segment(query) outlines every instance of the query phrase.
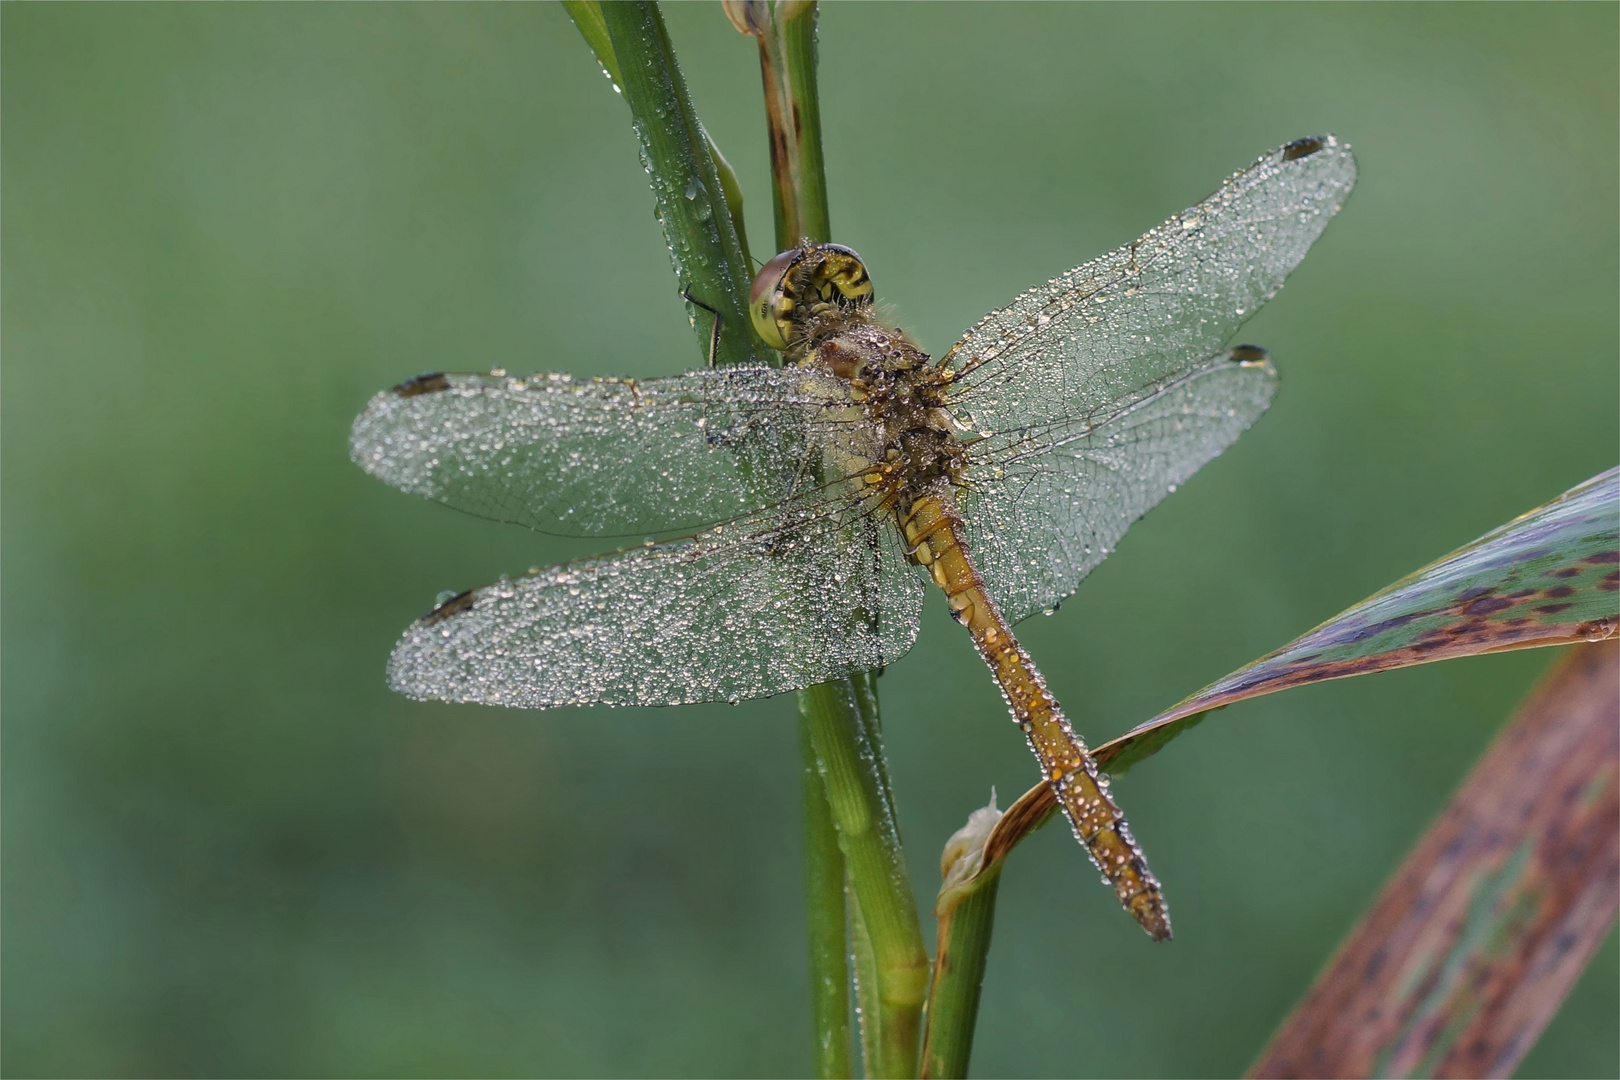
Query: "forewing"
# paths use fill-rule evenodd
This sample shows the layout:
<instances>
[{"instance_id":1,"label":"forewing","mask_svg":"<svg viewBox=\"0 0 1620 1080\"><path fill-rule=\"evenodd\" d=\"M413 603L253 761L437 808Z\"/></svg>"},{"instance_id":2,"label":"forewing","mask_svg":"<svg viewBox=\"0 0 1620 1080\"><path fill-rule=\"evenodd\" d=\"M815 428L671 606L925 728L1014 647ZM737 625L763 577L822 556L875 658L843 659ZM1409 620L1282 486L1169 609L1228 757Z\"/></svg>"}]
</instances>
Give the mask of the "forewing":
<instances>
[{"instance_id":1,"label":"forewing","mask_svg":"<svg viewBox=\"0 0 1620 1080\"><path fill-rule=\"evenodd\" d=\"M975 429L992 432L1037 420L1084 419L1154 393L1204 363L1258 307L1273 296L1349 195L1357 170L1349 147L1329 135L1294 141L1259 159L1198 205L1176 215L1135 242L1025 293L1004 309L991 313L965 334L944 361L958 372L964 388L958 397L958 417Z\"/></svg>"},{"instance_id":2,"label":"forewing","mask_svg":"<svg viewBox=\"0 0 1620 1080\"><path fill-rule=\"evenodd\" d=\"M1051 607L1074 592L1082 578L1111 552L1130 525L1238 437L1268 406L1276 386L1276 373L1262 350L1246 346L1203 362L1197 369L1113 411L1084 420L1032 424L973 443L962 505L973 560L1007 618L1016 620Z\"/></svg>"},{"instance_id":3,"label":"forewing","mask_svg":"<svg viewBox=\"0 0 1620 1080\"><path fill-rule=\"evenodd\" d=\"M783 692L889 663L908 651L917 633L923 585L908 566L887 516L850 500L826 499L737 521L696 537L559 566L456 597L413 625L396 647L388 668L392 688L414 698L540 708L570 704L663 705L750 698Z\"/></svg>"},{"instance_id":4,"label":"forewing","mask_svg":"<svg viewBox=\"0 0 1620 1080\"><path fill-rule=\"evenodd\" d=\"M631 535L672 530L691 531L775 504L802 491L828 433L825 419L847 403L847 391L837 382L800 369L725 367L673 377L643 380L461 374L423 376L378 394L352 425L350 455L362 468L396 487L484 517L567 535Z\"/></svg>"}]
</instances>

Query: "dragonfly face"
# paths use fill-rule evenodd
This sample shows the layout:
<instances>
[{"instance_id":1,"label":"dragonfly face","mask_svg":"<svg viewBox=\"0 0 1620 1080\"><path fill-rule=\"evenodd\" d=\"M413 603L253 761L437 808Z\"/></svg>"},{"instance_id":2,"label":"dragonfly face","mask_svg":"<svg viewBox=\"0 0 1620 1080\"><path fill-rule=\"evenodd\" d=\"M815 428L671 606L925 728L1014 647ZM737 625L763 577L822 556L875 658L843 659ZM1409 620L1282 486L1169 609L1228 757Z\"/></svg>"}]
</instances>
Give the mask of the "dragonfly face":
<instances>
[{"instance_id":1,"label":"dragonfly face","mask_svg":"<svg viewBox=\"0 0 1620 1080\"><path fill-rule=\"evenodd\" d=\"M353 460L392 485L486 517L571 535L687 535L542 570L455 596L412 626L392 653L388 679L410 697L540 708L568 704L669 704L766 696L889 664L909 650L917 631L925 578L939 587L993 673L1075 832L1127 908L1156 939L1170 936L1162 896L1100 774L1010 628L1018 619L1055 606L1109 553L1130 524L1238 436L1269 404L1276 376L1263 349L1224 343L1281 285L1349 193L1356 172L1349 148L1328 135L1288 143L1231 178L1213 195L1126 246L1030 290L974 325L938 363L871 315L872 285L857 255L838 245L805 245L775 257L756 279L749 308L760 337L783 350L791 366L718 368L653 380L575 379L565 375L432 374L377 395L353 425Z\"/></svg>"},{"instance_id":2,"label":"dragonfly face","mask_svg":"<svg viewBox=\"0 0 1620 1080\"><path fill-rule=\"evenodd\" d=\"M750 317L755 330L766 344L788 353L791 360L802 359L802 325L833 308L852 312L870 308L874 291L863 262L853 250L837 244L807 244L778 254L761 268L750 291Z\"/></svg>"}]
</instances>

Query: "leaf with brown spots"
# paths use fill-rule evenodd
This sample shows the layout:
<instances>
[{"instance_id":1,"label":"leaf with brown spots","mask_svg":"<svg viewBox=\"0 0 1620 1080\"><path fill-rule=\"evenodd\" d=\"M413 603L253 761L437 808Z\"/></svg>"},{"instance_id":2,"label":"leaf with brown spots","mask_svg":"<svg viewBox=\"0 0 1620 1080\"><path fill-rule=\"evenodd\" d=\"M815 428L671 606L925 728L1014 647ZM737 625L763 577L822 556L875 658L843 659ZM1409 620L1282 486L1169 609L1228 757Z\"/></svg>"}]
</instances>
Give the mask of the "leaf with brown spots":
<instances>
[{"instance_id":1,"label":"leaf with brown spots","mask_svg":"<svg viewBox=\"0 0 1620 1080\"><path fill-rule=\"evenodd\" d=\"M1238 670L1096 750L1097 763L1116 775L1152 753L1211 709L1296 686L1475 654L1611 638L1620 624L1620 469L1612 469L1400 580L1274 652Z\"/></svg>"},{"instance_id":2,"label":"leaf with brown spots","mask_svg":"<svg viewBox=\"0 0 1620 1080\"><path fill-rule=\"evenodd\" d=\"M1508 1077L1540 1035L1608 932L1620 900L1620 654L1610 643L1579 647L1551 671L1493 743L1271 1041L1249 1075L1261 1077L1414 1076Z\"/></svg>"},{"instance_id":3,"label":"leaf with brown spots","mask_svg":"<svg viewBox=\"0 0 1620 1080\"><path fill-rule=\"evenodd\" d=\"M1212 709L1296 686L1481 653L1610 639L1620 624L1620 470L1607 471L1391 585L1278 650L1220 680L1092 752L1099 766L1117 776L1202 720ZM986 842L986 868L999 861L1030 832L1044 824L1056 807L1048 786L1042 782L1010 806Z\"/></svg>"}]
</instances>

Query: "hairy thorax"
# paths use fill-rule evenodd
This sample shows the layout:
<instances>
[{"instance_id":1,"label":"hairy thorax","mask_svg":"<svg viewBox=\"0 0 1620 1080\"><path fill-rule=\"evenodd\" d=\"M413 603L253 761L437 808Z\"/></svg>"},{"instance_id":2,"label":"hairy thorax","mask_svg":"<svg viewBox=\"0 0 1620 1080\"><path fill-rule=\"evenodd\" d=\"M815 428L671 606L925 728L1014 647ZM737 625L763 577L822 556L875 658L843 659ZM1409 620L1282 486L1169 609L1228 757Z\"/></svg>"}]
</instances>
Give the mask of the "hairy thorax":
<instances>
[{"instance_id":1,"label":"hairy thorax","mask_svg":"<svg viewBox=\"0 0 1620 1080\"><path fill-rule=\"evenodd\" d=\"M866 483L879 488L884 502L903 509L921 495L961 487L967 447L957 438L957 427L945 405L951 375L937 367L904 333L875 321L868 308L853 310L835 308L808 322L802 342L800 362L848 384L863 437L855 443Z\"/></svg>"}]
</instances>

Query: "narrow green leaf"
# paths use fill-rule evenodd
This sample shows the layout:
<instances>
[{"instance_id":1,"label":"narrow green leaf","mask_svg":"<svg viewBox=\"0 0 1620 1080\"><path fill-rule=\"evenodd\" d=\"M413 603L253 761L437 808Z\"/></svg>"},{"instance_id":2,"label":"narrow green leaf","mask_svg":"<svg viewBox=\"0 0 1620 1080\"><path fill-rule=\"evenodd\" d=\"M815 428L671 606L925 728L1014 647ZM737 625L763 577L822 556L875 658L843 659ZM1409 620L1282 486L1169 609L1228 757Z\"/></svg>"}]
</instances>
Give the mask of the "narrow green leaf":
<instances>
[{"instance_id":1,"label":"narrow green leaf","mask_svg":"<svg viewBox=\"0 0 1620 1080\"><path fill-rule=\"evenodd\" d=\"M621 87L622 80L599 0L563 0L563 5L592 49L604 71L616 87ZM751 265L744 221L742 191L734 170L711 135L699 122L699 128L708 152L713 161L734 228L738 236L745 267Z\"/></svg>"},{"instance_id":2,"label":"narrow green leaf","mask_svg":"<svg viewBox=\"0 0 1620 1080\"><path fill-rule=\"evenodd\" d=\"M563 0L563 4L615 87L622 91L620 70L599 0ZM732 222L739 239L745 268L751 265L744 220L742 191L734 170L711 135L699 122L699 129L708 152L713 161Z\"/></svg>"},{"instance_id":3,"label":"narrow green leaf","mask_svg":"<svg viewBox=\"0 0 1620 1080\"><path fill-rule=\"evenodd\" d=\"M1496 739L1271 1041L1250 1076L1511 1076L1609 931L1620 899L1620 648L1606 642L1571 649Z\"/></svg>"},{"instance_id":4,"label":"narrow green leaf","mask_svg":"<svg viewBox=\"0 0 1620 1080\"><path fill-rule=\"evenodd\" d=\"M608 33L599 0L563 0L563 6L593 51L604 71L617 87L621 82L618 65Z\"/></svg>"},{"instance_id":5,"label":"narrow green leaf","mask_svg":"<svg viewBox=\"0 0 1620 1080\"><path fill-rule=\"evenodd\" d=\"M616 0L611 4L580 5L575 20L610 74L617 64L618 83L627 101L680 290L694 299L687 307L704 356L718 363L764 363L762 345L757 350L746 315L746 299L753 275L728 204L711 144L698 120L657 5L643 0ZM597 16L612 48L606 59L597 42Z\"/></svg>"},{"instance_id":6,"label":"narrow green leaf","mask_svg":"<svg viewBox=\"0 0 1620 1080\"><path fill-rule=\"evenodd\" d=\"M718 176L725 201L738 237L745 266L752 268L752 259L746 233L742 190L734 169L725 157L710 133L700 125L701 131Z\"/></svg>"}]
</instances>

